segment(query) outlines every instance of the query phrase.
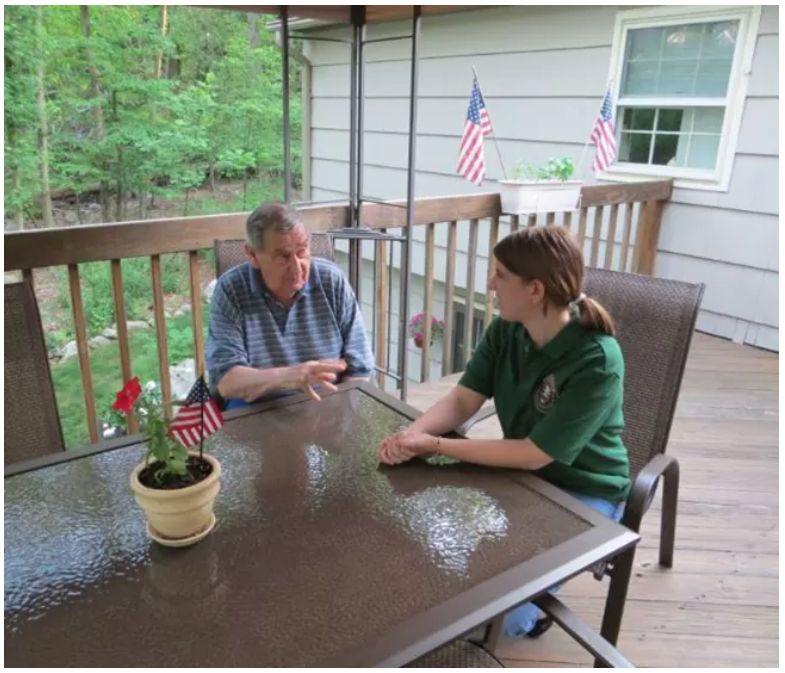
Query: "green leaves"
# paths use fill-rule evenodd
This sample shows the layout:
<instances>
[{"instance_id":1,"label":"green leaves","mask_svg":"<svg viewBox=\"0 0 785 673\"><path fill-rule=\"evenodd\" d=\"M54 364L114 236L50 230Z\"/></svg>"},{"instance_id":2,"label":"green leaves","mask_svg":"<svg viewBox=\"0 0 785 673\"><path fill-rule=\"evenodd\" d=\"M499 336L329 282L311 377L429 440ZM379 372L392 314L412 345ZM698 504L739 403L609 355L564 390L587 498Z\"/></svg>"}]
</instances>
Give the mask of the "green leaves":
<instances>
[{"instance_id":1,"label":"green leaves","mask_svg":"<svg viewBox=\"0 0 785 673\"><path fill-rule=\"evenodd\" d=\"M169 6L168 32L161 35L161 6L90 6L90 51L100 82L99 100L105 137L99 138L85 38L82 31L80 7L76 5L47 6L44 15L44 50L37 50L35 39L35 7L16 6L5 7L5 206L9 212L25 211L27 218L35 216L40 194L38 135L39 122L36 110L35 75L40 58L44 59L46 106L49 128L51 187L71 189L80 194L102 183L127 195L141 192L182 196L184 191L203 185L212 169L217 177L233 179L257 174L260 179L281 173L283 167L281 77L281 55L272 32L264 29L266 17L258 17L252 36L246 13L181 6ZM295 175L300 168L300 64L291 59L292 158ZM163 77L155 77L160 53Z\"/></svg>"},{"instance_id":2,"label":"green leaves","mask_svg":"<svg viewBox=\"0 0 785 673\"><path fill-rule=\"evenodd\" d=\"M547 181L551 180L566 181L572 177L574 170L574 166L571 159L566 157L561 159L551 158L543 167L534 167L526 165L519 161L514 164L511 173L512 180L520 180L522 179L540 181Z\"/></svg>"}]
</instances>

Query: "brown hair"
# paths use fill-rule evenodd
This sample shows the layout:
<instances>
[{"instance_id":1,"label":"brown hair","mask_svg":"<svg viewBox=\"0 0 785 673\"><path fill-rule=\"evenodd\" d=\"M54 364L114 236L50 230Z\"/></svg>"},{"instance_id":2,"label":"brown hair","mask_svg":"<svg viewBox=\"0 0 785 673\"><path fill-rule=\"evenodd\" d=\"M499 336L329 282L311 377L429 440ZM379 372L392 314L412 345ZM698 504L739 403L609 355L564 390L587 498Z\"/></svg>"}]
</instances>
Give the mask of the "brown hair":
<instances>
[{"instance_id":1,"label":"brown hair","mask_svg":"<svg viewBox=\"0 0 785 673\"><path fill-rule=\"evenodd\" d=\"M549 225L529 227L517 230L498 242L493 251L496 258L507 270L527 281L538 280L543 284L545 293L544 313L550 304L564 308L576 303L579 312L581 324L587 328L594 329L609 335L615 335L615 324L608 312L595 300L582 294L584 279L584 263L581 249L569 230L561 226Z\"/></svg>"}]
</instances>

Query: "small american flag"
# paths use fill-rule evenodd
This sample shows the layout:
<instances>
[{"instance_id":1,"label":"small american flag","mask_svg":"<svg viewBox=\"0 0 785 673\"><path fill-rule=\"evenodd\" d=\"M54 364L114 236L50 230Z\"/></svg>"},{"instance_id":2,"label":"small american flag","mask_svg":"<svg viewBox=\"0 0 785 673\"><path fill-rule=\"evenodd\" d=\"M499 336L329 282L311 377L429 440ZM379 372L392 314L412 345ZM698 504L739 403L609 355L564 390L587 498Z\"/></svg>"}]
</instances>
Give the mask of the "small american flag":
<instances>
[{"instance_id":1,"label":"small american flag","mask_svg":"<svg viewBox=\"0 0 785 673\"><path fill-rule=\"evenodd\" d=\"M492 134L490 121L478 83L475 77L474 81L460 148L457 172L475 185L481 186L486 173L486 169L483 137Z\"/></svg>"},{"instance_id":2,"label":"small american flag","mask_svg":"<svg viewBox=\"0 0 785 673\"><path fill-rule=\"evenodd\" d=\"M596 150L592 166L593 172L602 172L611 166L616 155L616 133L613 118L613 104L610 90L608 90L604 98L601 109L590 136L590 140L595 144Z\"/></svg>"},{"instance_id":3,"label":"small american flag","mask_svg":"<svg viewBox=\"0 0 785 673\"><path fill-rule=\"evenodd\" d=\"M190 391L185 401L185 405L181 407L170 424L169 433L187 448L201 443L203 439L217 431L223 424L222 415L205 382L201 375Z\"/></svg>"}]
</instances>

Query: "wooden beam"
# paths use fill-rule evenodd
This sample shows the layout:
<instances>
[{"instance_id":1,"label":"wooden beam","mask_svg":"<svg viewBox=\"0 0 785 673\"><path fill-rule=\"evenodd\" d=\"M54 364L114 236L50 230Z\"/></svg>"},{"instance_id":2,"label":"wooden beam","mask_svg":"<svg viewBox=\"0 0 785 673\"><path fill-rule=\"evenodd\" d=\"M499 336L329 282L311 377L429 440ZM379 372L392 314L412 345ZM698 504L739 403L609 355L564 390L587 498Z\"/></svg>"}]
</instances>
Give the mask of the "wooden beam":
<instances>
[{"instance_id":1,"label":"wooden beam","mask_svg":"<svg viewBox=\"0 0 785 673\"><path fill-rule=\"evenodd\" d=\"M444 376L452 373L451 368L453 335L454 325L454 291L457 256L457 222L453 221L449 223L445 288L445 327L443 331L443 355L442 372Z\"/></svg>"},{"instance_id":2,"label":"wooden beam","mask_svg":"<svg viewBox=\"0 0 785 673\"><path fill-rule=\"evenodd\" d=\"M430 380L430 372L432 325L431 326L434 273L435 224L428 224L426 233L425 268L424 291L424 302L425 330L421 361L421 381L424 382Z\"/></svg>"},{"instance_id":3,"label":"wooden beam","mask_svg":"<svg viewBox=\"0 0 785 673\"><path fill-rule=\"evenodd\" d=\"M154 311L161 385L165 416L170 420L172 416L172 395L168 353L165 310L162 283L161 261L159 255L152 255L151 260Z\"/></svg>"},{"instance_id":4,"label":"wooden beam","mask_svg":"<svg viewBox=\"0 0 785 673\"><path fill-rule=\"evenodd\" d=\"M191 288L192 323L194 332L194 339L196 372L197 378L201 376L205 373L205 352L202 313L202 296L200 282L200 272L198 252L192 250L189 254L190 284Z\"/></svg>"},{"instance_id":5,"label":"wooden beam","mask_svg":"<svg viewBox=\"0 0 785 673\"><path fill-rule=\"evenodd\" d=\"M496 259L493 254L493 250L498 240L499 232L499 218L492 218L489 239L488 272L487 282L489 286L495 272ZM494 306L493 295L490 290L486 290L486 302L484 320L484 328L487 329L493 317Z\"/></svg>"},{"instance_id":6,"label":"wooden beam","mask_svg":"<svg viewBox=\"0 0 785 673\"><path fill-rule=\"evenodd\" d=\"M212 248L215 239L244 237L247 213L240 213L70 227L5 233L5 272L37 268L139 257ZM419 199L415 202L414 224L419 225L435 222L455 221L497 217L501 214L498 192L472 196L454 196ZM582 194L583 208L635 201L663 201L671 198L672 180L584 187ZM307 226L314 232L349 226L349 205L340 203L329 205L311 205L298 208ZM364 225L373 229L404 227L406 214L402 201L396 201L394 205L367 203L363 205Z\"/></svg>"},{"instance_id":7,"label":"wooden beam","mask_svg":"<svg viewBox=\"0 0 785 673\"><path fill-rule=\"evenodd\" d=\"M111 262L117 337L119 345L122 375L124 383L133 378L130 346L124 295L121 260L116 259ZM131 414L128 418L128 429L130 434L135 434L139 431L135 415Z\"/></svg>"},{"instance_id":8,"label":"wooden beam","mask_svg":"<svg viewBox=\"0 0 785 673\"><path fill-rule=\"evenodd\" d=\"M69 265L68 270L69 283L80 368L88 426L88 430L91 443L96 443L100 441L100 437L92 382L89 353L86 331L86 323L81 291L79 272L77 265Z\"/></svg>"},{"instance_id":9,"label":"wooden beam","mask_svg":"<svg viewBox=\"0 0 785 673\"><path fill-rule=\"evenodd\" d=\"M471 356L472 350L473 323L474 317L474 293L476 273L476 263L478 240L479 220L472 220L470 223L470 231L467 264L466 306L464 330L463 357L463 366L466 366Z\"/></svg>"},{"instance_id":10,"label":"wooden beam","mask_svg":"<svg viewBox=\"0 0 785 673\"><path fill-rule=\"evenodd\" d=\"M641 274L653 275L657 250L662 217L663 201L649 201L642 205L637 230L633 261L633 272Z\"/></svg>"},{"instance_id":11,"label":"wooden beam","mask_svg":"<svg viewBox=\"0 0 785 673\"><path fill-rule=\"evenodd\" d=\"M4 237L6 271L74 264L95 261L107 261L117 258L148 257L154 255L213 248L215 239L244 238L248 212L223 215L188 217L71 227L7 233ZM348 207L344 205L330 206L308 206L298 209L311 232L348 226Z\"/></svg>"},{"instance_id":12,"label":"wooden beam","mask_svg":"<svg viewBox=\"0 0 785 673\"><path fill-rule=\"evenodd\" d=\"M599 250L602 233L603 213L604 209L601 207L596 207L591 240L591 251L590 266L597 267L599 258Z\"/></svg>"},{"instance_id":13,"label":"wooden beam","mask_svg":"<svg viewBox=\"0 0 785 673\"><path fill-rule=\"evenodd\" d=\"M622 241L620 267L620 271L627 271L627 266L631 236L633 219L634 203L627 203L625 207L625 218Z\"/></svg>"},{"instance_id":14,"label":"wooden beam","mask_svg":"<svg viewBox=\"0 0 785 673\"><path fill-rule=\"evenodd\" d=\"M615 248L615 243L619 206L618 204L614 204L611 209L608 234L606 240L605 269L612 269L613 265L613 260Z\"/></svg>"}]
</instances>

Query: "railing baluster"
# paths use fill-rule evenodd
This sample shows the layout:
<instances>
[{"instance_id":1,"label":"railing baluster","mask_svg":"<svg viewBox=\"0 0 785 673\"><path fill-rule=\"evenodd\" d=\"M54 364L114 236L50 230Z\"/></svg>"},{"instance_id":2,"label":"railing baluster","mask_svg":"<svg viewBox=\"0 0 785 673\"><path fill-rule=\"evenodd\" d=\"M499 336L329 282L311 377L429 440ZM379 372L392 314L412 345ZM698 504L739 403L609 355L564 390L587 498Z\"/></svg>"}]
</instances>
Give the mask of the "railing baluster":
<instances>
[{"instance_id":1,"label":"railing baluster","mask_svg":"<svg viewBox=\"0 0 785 673\"><path fill-rule=\"evenodd\" d=\"M463 356L463 367L465 368L471 356L472 350L473 321L474 317L474 294L476 271L476 259L478 238L479 220L475 219L470 221L470 229L469 246L467 260L466 309L464 331Z\"/></svg>"},{"instance_id":2,"label":"railing baluster","mask_svg":"<svg viewBox=\"0 0 785 673\"><path fill-rule=\"evenodd\" d=\"M627 268L633 218L634 204L633 202L627 202L625 210L625 219L623 233L621 252L620 269L623 273Z\"/></svg>"},{"instance_id":3,"label":"railing baluster","mask_svg":"<svg viewBox=\"0 0 785 673\"><path fill-rule=\"evenodd\" d=\"M599 249L601 240L604 209L604 207L598 206L595 209L595 213L592 236L591 257L590 266L597 268L599 256Z\"/></svg>"},{"instance_id":4,"label":"railing baluster","mask_svg":"<svg viewBox=\"0 0 785 673\"><path fill-rule=\"evenodd\" d=\"M644 202L641 207L636 235L635 246L633 258L633 272L648 275L653 275L661 222L663 202L657 200Z\"/></svg>"},{"instance_id":5,"label":"railing baluster","mask_svg":"<svg viewBox=\"0 0 785 673\"><path fill-rule=\"evenodd\" d=\"M160 255L151 255L151 263L153 290L153 299L156 331L162 394L166 418L171 418L172 406L172 396L168 356L166 323Z\"/></svg>"},{"instance_id":6,"label":"railing baluster","mask_svg":"<svg viewBox=\"0 0 785 673\"><path fill-rule=\"evenodd\" d=\"M554 212L548 212L546 216L546 225L554 225L556 220L556 213Z\"/></svg>"},{"instance_id":7,"label":"railing baluster","mask_svg":"<svg viewBox=\"0 0 785 673\"><path fill-rule=\"evenodd\" d=\"M88 426L88 430L91 443L96 443L100 441L98 422L95 404L86 331L86 325L84 307L82 299L78 266L72 263L68 268L69 283L80 368Z\"/></svg>"},{"instance_id":8,"label":"railing baluster","mask_svg":"<svg viewBox=\"0 0 785 673\"><path fill-rule=\"evenodd\" d=\"M427 224L426 235L425 266L424 295L424 304L425 326L424 341L422 349L421 366L421 381L425 382L430 380L431 342L432 331L431 327L434 272L435 223Z\"/></svg>"},{"instance_id":9,"label":"railing baluster","mask_svg":"<svg viewBox=\"0 0 785 673\"><path fill-rule=\"evenodd\" d=\"M584 251L586 235L586 231L588 214L588 207L582 207L580 211L579 223L578 236L578 241L582 252Z\"/></svg>"},{"instance_id":10,"label":"railing baluster","mask_svg":"<svg viewBox=\"0 0 785 673\"><path fill-rule=\"evenodd\" d=\"M443 351L442 374L446 376L452 373L452 352L454 323L454 296L455 276L457 257L457 222L453 221L449 223L448 235L447 256L445 283L445 325L443 333Z\"/></svg>"},{"instance_id":11,"label":"railing baluster","mask_svg":"<svg viewBox=\"0 0 785 673\"><path fill-rule=\"evenodd\" d=\"M112 259L111 264L117 336L120 354L122 376L124 383L130 380L133 376L131 362L131 354L127 322L122 275L122 264L120 259ZM131 434L138 432L138 426L135 415L131 414L128 418L128 429Z\"/></svg>"},{"instance_id":12,"label":"railing baluster","mask_svg":"<svg viewBox=\"0 0 785 673\"><path fill-rule=\"evenodd\" d=\"M495 272L496 261L493 250L498 240L499 232L499 218L492 218L489 239L488 268L488 286ZM484 322L484 327L486 330L493 317L494 306L493 297L489 289L486 288L486 300Z\"/></svg>"},{"instance_id":13,"label":"railing baluster","mask_svg":"<svg viewBox=\"0 0 785 673\"><path fill-rule=\"evenodd\" d=\"M567 211L564 215L563 222L563 226L564 226L569 229L571 228L572 224L572 215L573 215L572 211Z\"/></svg>"},{"instance_id":14,"label":"railing baluster","mask_svg":"<svg viewBox=\"0 0 785 673\"><path fill-rule=\"evenodd\" d=\"M527 218L527 227L531 227L536 226L537 222L537 215L535 214L529 214Z\"/></svg>"},{"instance_id":15,"label":"railing baluster","mask_svg":"<svg viewBox=\"0 0 785 673\"><path fill-rule=\"evenodd\" d=\"M376 350L377 366L381 369L385 369L387 356L387 324L388 316L387 295L388 277L387 254L387 240L378 240L376 244L376 252L375 259L377 283L376 288ZM379 372L377 378L378 385L383 389L386 382L385 373Z\"/></svg>"},{"instance_id":16,"label":"railing baluster","mask_svg":"<svg viewBox=\"0 0 785 673\"><path fill-rule=\"evenodd\" d=\"M613 260L615 249L615 241L619 208L618 204L612 204L608 232L606 240L605 269L612 269L613 265Z\"/></svg>"},{"instance_id":17,"label":"railing baluster","mask_svg":"<svg viewBox=\"0 0 785 673\"><path fill-rule=\"evenodd\" d=\"M511 233L517 230L518 230L520 220L519 215L512 215L510 218L510 231Z\"/></svg>"},{"instance_id":18,"label":"railing baluster","mask_svg":"<svg viewBox=\"0 0 785 673\"><path fill-rule=\"evenodd\" d=\"M192 317L192 321L194 333L194 339L196 372L197 378L203 375L205 371L205 355L202 310L202 297L200 279L200 272L198 251L189 251L189 263Z\"/></svg>"}]
</instances>

